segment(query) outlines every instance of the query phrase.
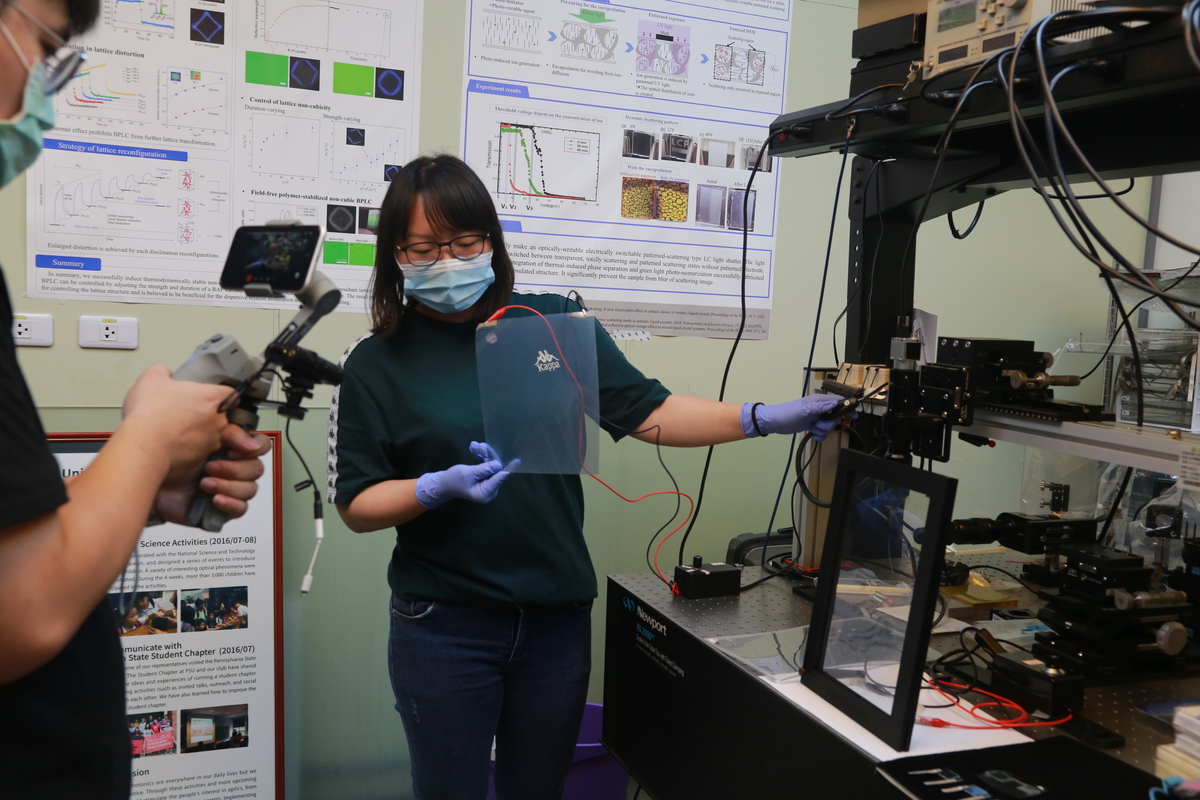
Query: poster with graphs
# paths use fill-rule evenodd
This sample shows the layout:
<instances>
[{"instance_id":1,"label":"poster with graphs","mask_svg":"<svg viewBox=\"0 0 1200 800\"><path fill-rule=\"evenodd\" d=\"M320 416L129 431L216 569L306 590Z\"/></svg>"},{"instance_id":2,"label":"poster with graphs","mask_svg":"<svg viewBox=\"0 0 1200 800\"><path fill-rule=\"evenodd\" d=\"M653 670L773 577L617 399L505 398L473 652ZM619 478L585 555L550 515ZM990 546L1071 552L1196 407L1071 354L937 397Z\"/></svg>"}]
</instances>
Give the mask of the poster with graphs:
<instances>
[{"instance_id":1,"label":"poster with graphs","mask_svg":"<svg viewBox=\"0 0 1200 800\"><path fill-rule=\"evenodd\" d=\"M293 219L327 226L320 267L343 291L342 309L361 311L374 259L378 210L392 175L415 154L420 83L422 0L247 0L235 4L214 0L103 0L97 27L74 43L90 55L72 81L55 97L56 126L28 180L28 293L34 297L266 307L280 303L221 290L217 283L234 230L241 225Z\"/></svg>"},{"instance_id":2,"label":"poster with graphs","mask_svg":"<svg viewBox=\"0 0 1200 800\"><path fill-rule=\"evenodd\" d=\"M488 186L499 209L521 289L566 293L578 289L610 330L705 336L733 336L739 324L743 236L747 242L747 337L765 338L769 328L774 255L777 185L769 157L750 181L771 121L783 111L785 66L793 0L643 0L635 5L544 0L473 1L469 2L465 78L463 150L466 158Z\"/></svg>"}]
</instances>

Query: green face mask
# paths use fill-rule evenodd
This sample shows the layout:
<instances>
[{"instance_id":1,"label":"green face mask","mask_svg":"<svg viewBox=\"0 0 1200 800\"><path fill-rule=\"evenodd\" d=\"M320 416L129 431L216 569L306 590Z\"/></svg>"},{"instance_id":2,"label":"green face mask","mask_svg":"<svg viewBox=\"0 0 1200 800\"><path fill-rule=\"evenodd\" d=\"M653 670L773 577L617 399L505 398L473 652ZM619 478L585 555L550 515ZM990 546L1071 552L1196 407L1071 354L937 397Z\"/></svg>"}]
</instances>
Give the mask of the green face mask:
<instances>
[{"instance_id":1,"label":"green face mask","mask_svg":"<svg viewBox=\"0 0 1200 800\"><path fill-rule=\"evenodd\" d=\"M0 122L0 187L6 185L23 172L36 160L42 149L42 133L54 128L54 113L53 100L43 89L44 73L39 64L29 70L24 92L22 110L10 120Z\"/></svg>"}]
</instances>

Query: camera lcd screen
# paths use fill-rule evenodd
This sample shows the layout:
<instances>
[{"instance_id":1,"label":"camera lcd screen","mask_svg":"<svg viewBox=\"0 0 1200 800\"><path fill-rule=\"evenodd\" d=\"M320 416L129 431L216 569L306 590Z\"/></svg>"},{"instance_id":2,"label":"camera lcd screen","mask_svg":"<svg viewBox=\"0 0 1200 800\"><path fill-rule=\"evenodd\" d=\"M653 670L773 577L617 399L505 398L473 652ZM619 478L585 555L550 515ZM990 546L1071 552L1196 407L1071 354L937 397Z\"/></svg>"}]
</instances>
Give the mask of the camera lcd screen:
<instances>
[{"instance_id":1,"label":"camera lcd screen","mask_svg":"<svg viewBox=\"0 0 1200 800\"><path fill-rule=\"evenodd\" d=\"M242 289L249 284L266 284L278 291L294 292L303 288L309 279L322 238L321 226L297 226L251 226L239 228L236 232L220 280L220 285L227 289Z\"/></svg>"}]
</instances>

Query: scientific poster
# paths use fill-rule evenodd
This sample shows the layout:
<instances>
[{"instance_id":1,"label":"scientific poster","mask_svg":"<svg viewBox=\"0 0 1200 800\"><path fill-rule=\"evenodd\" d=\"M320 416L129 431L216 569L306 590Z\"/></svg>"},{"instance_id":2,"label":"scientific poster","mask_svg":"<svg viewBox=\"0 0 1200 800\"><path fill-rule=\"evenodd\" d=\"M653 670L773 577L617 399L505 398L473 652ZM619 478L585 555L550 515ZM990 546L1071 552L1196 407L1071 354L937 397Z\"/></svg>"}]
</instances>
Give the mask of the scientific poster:
<instances>
[{"instance_id":1,"label":"scientific poster","mask_svg":"<svg viewBox=\"0 0 1200 800\"><path fill-rule=\"evenodd\" d=\"M55 98L56 126L28 180L27 255L28 293L35 297L242 306L295 305L295 300L255 300L219 288L217 281L235 227L294 218L326 225L329 234L319 266L343 291L342 309L360 311L374 256L378 209L392 172L415 155L420 81L422 0L241 0L101 0L102 16L93 30L71 44L89 53L77 75Z\"/></svg>"},{"instance_id":2,"label":"scientific poster","mask_svg":"<svg viewBox=\"0 0 1200 800\"><path fill-rule=\"evenodd\" d=\"M782 112L792 0L643 0L638 4L570 2L563 0L471 0L467 36L463 151L490 189L499 209L521 290L580 292L608 329L702 336L732 336L738 327L743 234L748 233L746 337L765 338L769 329L776 218L777 179L768 157L750 185L750 173L774 118Z\"/></svg>"},{"instance_id":3,"label":"scientific poster","mask_svg":"<svg viewBox=\"0 0 1200 800\"><path fill-rule=\"evenodd\" d=\"M125 655L126 711L133 759L131 800L273 800L282 797L282 709L281 596L276 569L281 555L278 471L279 433L274 433L274 450L262 458L265 471L247 514L214 533L167 523L146 529L124 575L113 583L107 598ZM104 441L65 441L56 433L50 441L64 478L77 474L92 461Z\"/></svg>"}]
</instances>

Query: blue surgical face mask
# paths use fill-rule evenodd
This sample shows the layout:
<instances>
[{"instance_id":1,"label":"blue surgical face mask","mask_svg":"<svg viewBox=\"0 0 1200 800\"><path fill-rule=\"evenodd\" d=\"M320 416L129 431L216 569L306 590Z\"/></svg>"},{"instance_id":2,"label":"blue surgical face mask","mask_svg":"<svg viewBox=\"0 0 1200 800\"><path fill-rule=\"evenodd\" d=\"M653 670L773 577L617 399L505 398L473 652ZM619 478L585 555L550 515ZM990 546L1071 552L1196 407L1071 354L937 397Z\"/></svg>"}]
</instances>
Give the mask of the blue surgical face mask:
<instances>
[{"instance_id":1,"label":"blue surgical face mask","mask_svg":"<svg viewBox=\"0 0 1200 800\"><path fill-rule=\"evenodd\" d=\"M44 72L40 64L35 64L29 71L24 93L22 110L12 119L0 122L0 187L6 185L23 172L36 160L42 149L42 133L54 128L54 110L52 97L46 95L43 89Z\"/></svg>"},{"instance_id":2,"label":"blue surgical face mask","mask_svg":"<svg viewBox=\"0 0 1200 800\"><path fill-rule=\"evenodd\" d=\"M404 276L404 290L406 295L435 311L445 314L451 314L464 311L476 303L496 278L491 265L493 252L489 251L467 260L453 258L438 261L429 266L417 267L407 264L399 264Z\"/></svg>"}]
</instances>

